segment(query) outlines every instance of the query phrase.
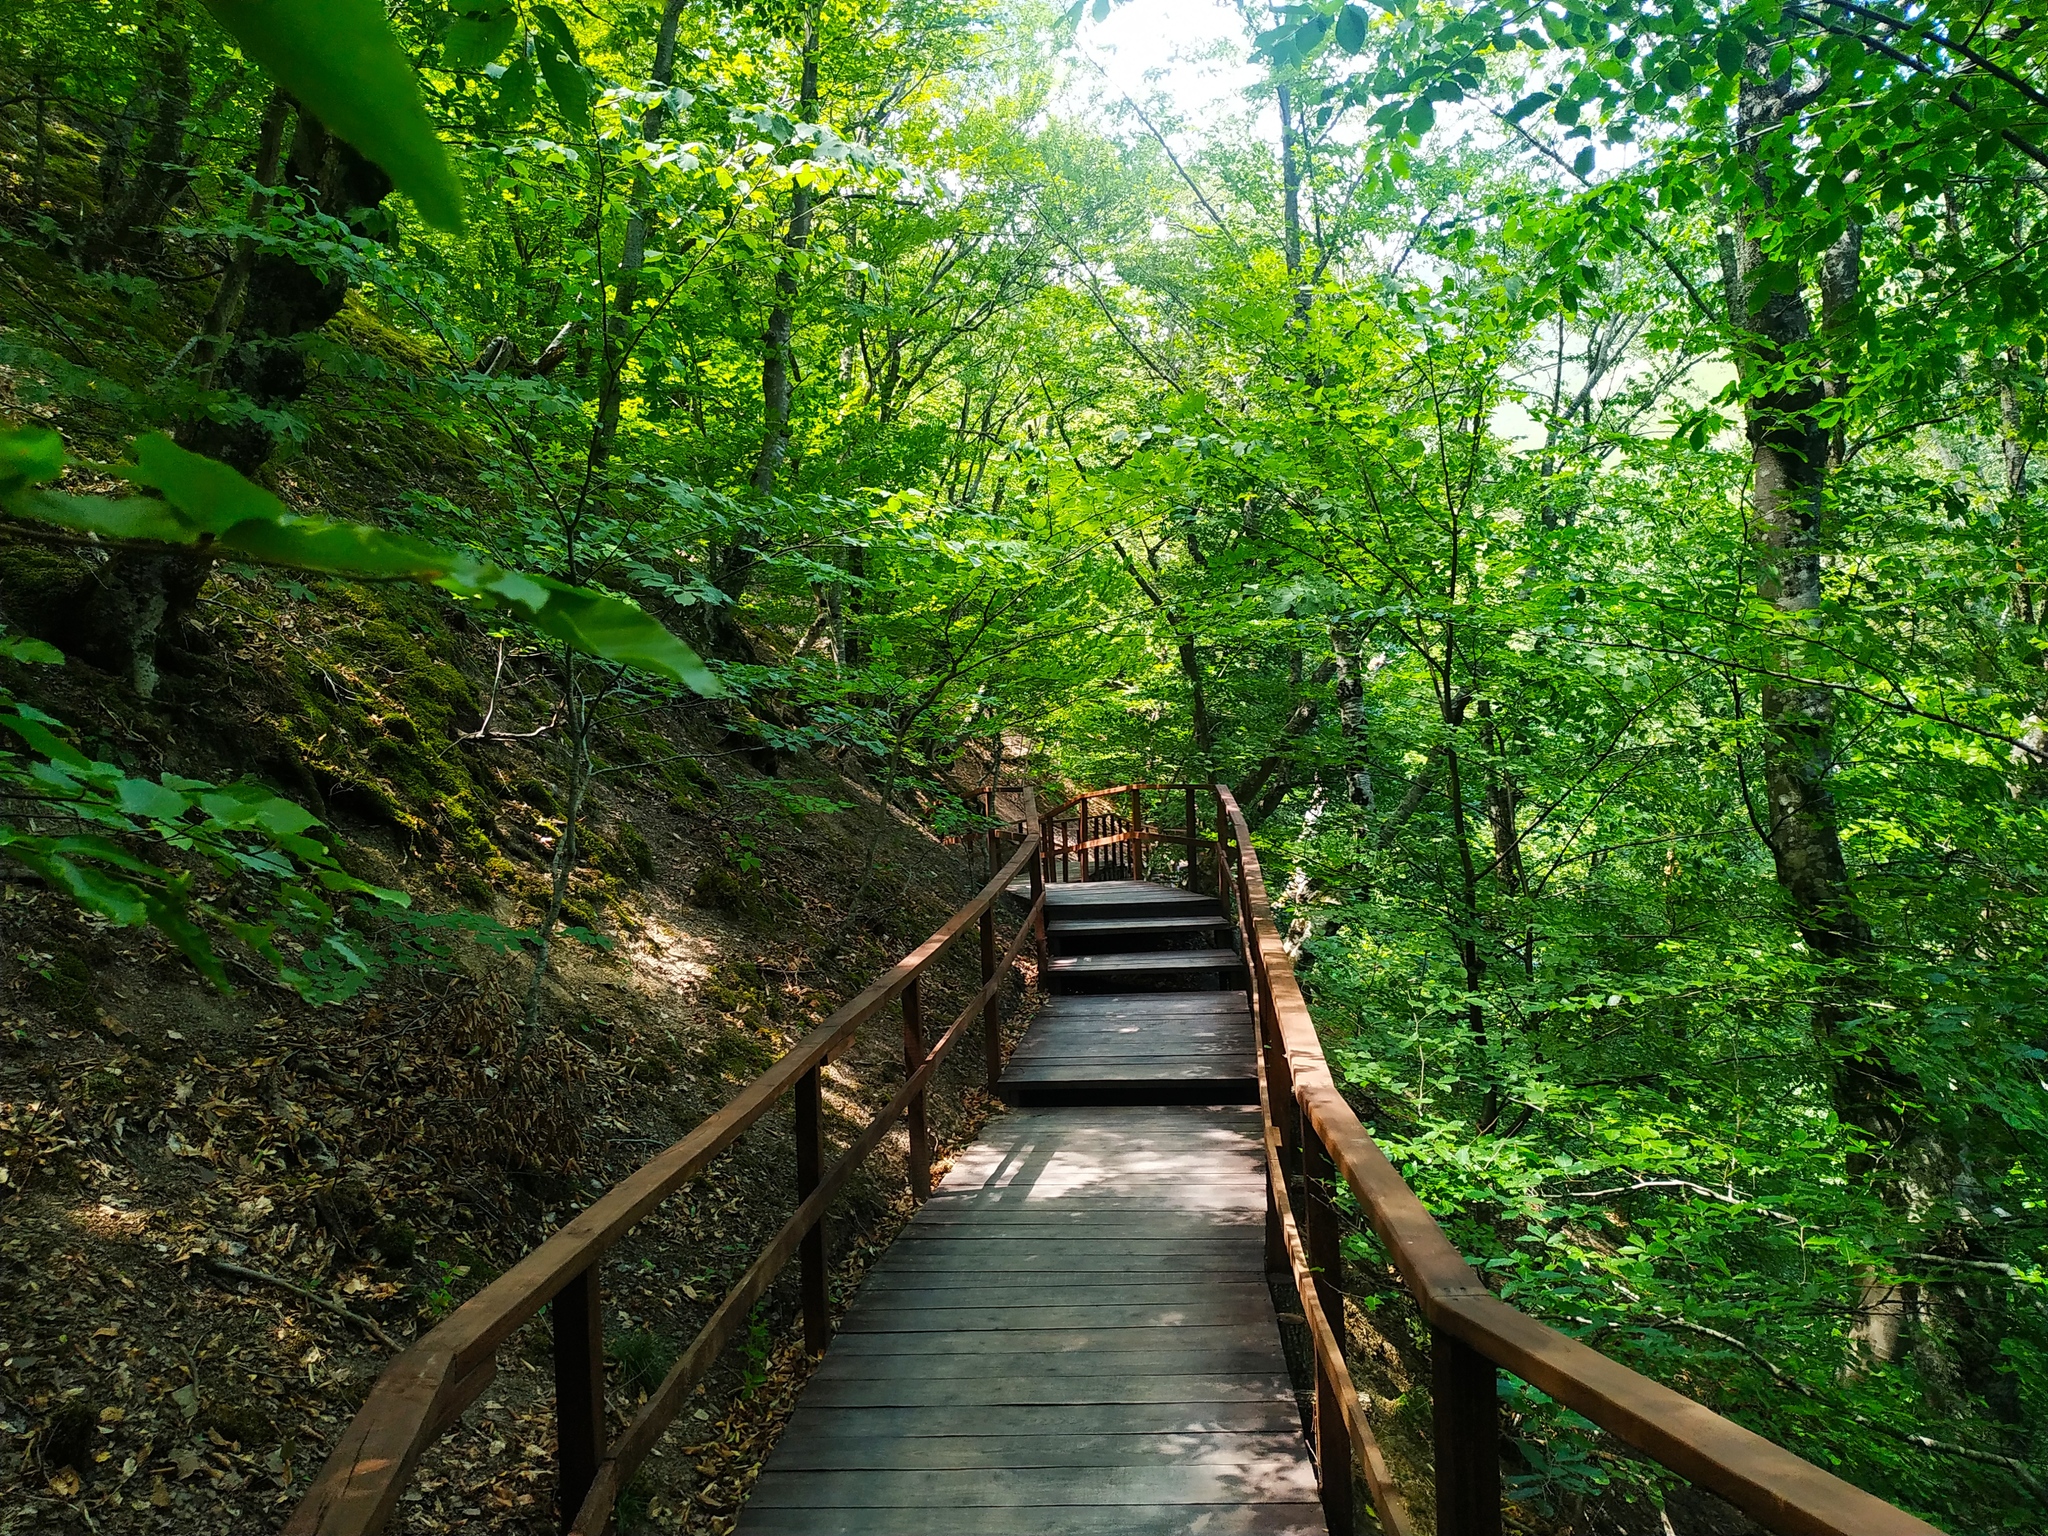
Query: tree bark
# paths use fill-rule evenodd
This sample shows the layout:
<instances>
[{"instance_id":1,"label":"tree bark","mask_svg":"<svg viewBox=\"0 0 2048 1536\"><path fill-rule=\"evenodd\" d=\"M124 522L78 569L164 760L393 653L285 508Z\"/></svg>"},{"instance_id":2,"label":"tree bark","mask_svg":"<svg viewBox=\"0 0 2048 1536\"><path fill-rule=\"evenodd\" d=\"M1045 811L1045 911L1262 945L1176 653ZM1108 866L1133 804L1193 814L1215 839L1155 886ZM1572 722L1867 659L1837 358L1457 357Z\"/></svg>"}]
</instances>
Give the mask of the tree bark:
<instances>
[{"instance_id":1,"label":"tree bark","mask_svg":"<svg viewBox=\"0 0 2048 1536\"><path fill-rule=\"evenodd\" d=\"M180 7L172 0L160 0L149 23L148 61L143 79L122 113L100 163L102 207L81 255L87 269L101 269L134 254L146 232L155 227L190 182L191 170L184 157L185 118L191 107L190 40ZM133 141L146 127L148 133L139 147Z\"/></svg>"},{"instance_id":2,"label":"tree bark","mask_svg":"<svg viewBox=\"0 0 2048 1536\"><path fill-rule=\"evenodd\" d=\"M592 470L601 470L611 456L621 415L631 348L630 328L636 304L638 282L644 267L652 182L643 165L634 171L634 196L623 235L616 279L613 312L602 329L602 364L597 415L590 453ZM654 89L665 94L674 83L674 63L682 0L667 0L658 23L656 50L648 78ZM643 115L641 133L644 142L659 136L667 115L666 101L656 101Z\"/></svg>"},{"instance_id":3,"label":"tree bark","mask_svg":"<svg viewBox=\"0 0 2048 1536\"><path fill-rule=\"evenodd\" d=\"M799 184L792 188L790 216L783 242L785 254L775 280L776 298L763 335L763 437L751 478L752 489L760 496L773 495L780 469L788 455L792 396L793 362L791 340L799 288L796 267L808 245L812 227L813 197L810 187ZM798 110L799 122L815 123L818 105L818 6L812 5L805 11Z\"/></svg>"},{"instance_id":4,"label":"tree bark","mask_svg":"<svg viewBox=\"0 0 2048 1536\"><path fill-rule=\"evenodd\" d=\"M1366 670L1362 654L1364 634L1354 633L1348 624L1332 625L1331 638L1340 732L1345 749L1344 777L1347 803L1364 811L1369 817L1377 812L1369 758L1367 718L1364 700Z\"/></svg>"},{"instance_id":5,"label":"tree bark","mask_svg":"<svg viewBox=\"0 0 2048 1536\"><path fill-rule=\"evenodd\" d=\"M1834 695L1828 690L1775 681L1762 690L1768 841L1778 883L1806 948L1830 973L1812 1008L1812 1030L1831 1060L1831 1094L1837 1117L1865 1140L1846 1166L1851 1179L1871 1182L1895 1208L1907 1205L1907 1165L1936 1155L1931 1145L1909 1157L1907 1143L1925 1130L1907 1123L1905 1082L1882 1046L1859 1030L1864 969L1874 954L1874 936L1855 902L1830 783L1836 753ZM1789 620L1789 634L1815 633L1820 623L1823 521L1829 470L1840 454L1820 410L1832 382L1799 360L1814 353L1811 315L1801 287L1761 293L1758 279L1768 257L1753 226L1745 225L1723 244L1724 264L1752 457L1753 549L1758 559L1757 593ZM1738 100L1738 148L1766 205L1770 184L1761 140L1796 116L1802 103L1789 77L1770 74L1768 46L1751 44ZM1910 1299L1875 1274L1863 1277L1854 1333L1864 1354L1887 1360L1899 1349L1900 1322ZM1829 250L1822 265L1823 320L1836 334L1853 319L1861 255L1852 241ZM1773 658L1773 671L1798 675L1805 668L1796 641Z\"/></svg>"},{"instance_id":6,"label":"tree bark","mask_svg":"<svg viewBox=\"0 0 2048 1536\"><path fill-rule=\"evenodd\" d=\"M309 377L303 339L339 314L347 294L347 279L338 272L322 272L277 253L262 253L252 261L239 325L218 364L219 382L265 412L280 410L304 396ZM186 553L122 551L98 571L70 642L87 659L128 676L140 695L150 696L158 683L158 644L163 633L194 606L211 570L210 557ZM342 218L357 235L368 233L362 215L380 203L393 187L385 173L301 108L289 156L287 178L316 210ZM181 421L173 435L182 446L226 463L244 475L252 474L272 453L276 435L259 416L201 417Z\"/></svg>"}]
</instances>

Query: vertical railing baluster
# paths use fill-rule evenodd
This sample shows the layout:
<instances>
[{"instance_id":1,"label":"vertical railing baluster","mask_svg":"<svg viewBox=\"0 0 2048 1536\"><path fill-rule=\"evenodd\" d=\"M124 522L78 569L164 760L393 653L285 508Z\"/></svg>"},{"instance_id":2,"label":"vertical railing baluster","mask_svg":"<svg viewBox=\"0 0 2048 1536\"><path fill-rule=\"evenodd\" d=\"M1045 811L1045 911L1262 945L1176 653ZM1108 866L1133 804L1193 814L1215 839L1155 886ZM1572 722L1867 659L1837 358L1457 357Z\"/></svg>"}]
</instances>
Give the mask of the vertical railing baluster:
<instances>
[{"instance_id":1,"label":"vertical railing baluster","mask_svg":"<svg viewBox=\"0 0 2048 1536\"><path fill-rule=\"evenodd\" d=\"M1497 1376L1493 1362L1448 1332L1431 1327L1433 1423L1437 1529L1440 1536L1499 1536L1502 1531Z\"/></svg>"},{"instance_id":2,"label":"vertical railing baluster","mask_svg":"<svg viewBox=\"0 0 2048 1536\"><path fill-rule=\"evenodd\" d=\"M822 1353L829 1344L831 1331L827 1287L825 1218L822 1212L819 1219L804 1235L799 1245L800 1295L806 1349L813 1354ZM822 1067L814 1067L799 1078L794 1090L797 1197L800 1203L818 1189L823 1171Z\"/></svg>"},{"instance_id":3,"label":"vertical railing baluster","mask_svg":"<svg viewBox=\"0 0 2048 1536\"><path fill-rule=\"evenodd\" d=\"M1142 880L1148 876L1149 864L1145 851L1142 790L1135 786L1130 792L1130 818L1132 878Z\"/></svg>"},{"instance_id":4,"label":"vertical railing baluster","mask_svg":"<svg viewBox=\"0 0 2048 1536\"><path fill-rule=\"evenodd\" d=\"M1196 792L1191 784L1184 788L1184 835L1183 844L1185 859L1184 884L1191 893L1200 890L1197 862L1199 839Z\"/></svg>"},{"instance_id":5,"label":"vertical railing baluster","mask_svg":"<svg viewBox=\"0 0 2048 1536\"><path fill-rule=\"evenodd\" d=\"M914 1200L923 1201L930 1196L931 1147L927 1119L926 1093L921 1091L911 1099L906 1118L909 1138L908 1169L909 1184ZM915 1073L924 1063L926 1049L922 1031L920 978L912 977L901 995L905 1075Z\"/></svg>"},{"instance_id":6,"label":"vertical railing baluster","mask_svg":"<svg viewBox=\"0 0 2048 1536\"><path fill-rule=\"evenodd\" d=\"M1341 1241L1332 1188L1335 1170L1319 1134L1304 1116L1301 1123L1304 1178L1302 1205L1306 1258L1315 1275L1316 1298L1342 1350L1348 1333L1342 1286ZM1315 1374L1315 1440L1326 1519L1332 1532L1353 1531L1353 1450L1334 1380L1318 1359Z\"/></svg>"},{"instance_id":7,"label":"vertical railing baluster","mask_svg":"<svg viewBox=\"0 0 2048 1536\"><path fill-rule=\"evenodd\" d=\"M569 1281L550 1303L557 1419L557 1488L559 1523L565 1532L571 1525L594 1479L605 1449L604 1353L598 1260Z\"/></svg>"},{"instance_id":8,"label":"vertical railing baluster","mask_svg":"<svg viewBox=\"0 0 2048 1536\"><path fill-rule=\"evenodd\" d=\"M1089 801L1084 797L1079 803L1077 823L1079 832L1077 852L1080 882L1086 883L1090 878L1091 851L1087 845L1090 839L1089 820Z\"/></svg>"},{"instance_id":9,"label":"vertical railing baluster","mask_svg":"<svg viewBox=\"0 0 2048 1536\"><path fill-rule=\"evenodd\" d=\"M997 1090L1003 1066L1003 1043L1000 1023L1001 1009L998 989L991 991L982 1011L985 1058L985 1087L992 1096ZM993 980L996 972L997 938L994 902L982 911L979 928L981 980L985 988ZM1035 890L1042 885L1042 874L1035 859L1032 864L1032 884Z\"/></svg>"},{"instance_id":10,"label":"vertical railing baluster","mask_svg":"<svg viewBox=\"0 0 2048 1536\"><path fill-rule=\"evenodd\" d=\"M1037 970L1037 984L1041 996L1049 995L1049 958L1046 927L1045 886L1042 874L1035 863L1031 894L1032 906L1037 915L1032 918L1034 950Z\"/></svg>"}]
</instances>

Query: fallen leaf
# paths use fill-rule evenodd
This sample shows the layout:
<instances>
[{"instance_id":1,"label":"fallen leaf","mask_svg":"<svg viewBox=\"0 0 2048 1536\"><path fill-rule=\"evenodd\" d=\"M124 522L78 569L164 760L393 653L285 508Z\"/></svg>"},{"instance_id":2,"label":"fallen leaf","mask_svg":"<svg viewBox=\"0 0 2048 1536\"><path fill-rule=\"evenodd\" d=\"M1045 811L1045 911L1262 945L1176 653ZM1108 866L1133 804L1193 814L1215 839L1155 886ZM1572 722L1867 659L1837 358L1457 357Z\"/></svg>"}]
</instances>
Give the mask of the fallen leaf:
<instances>
[{"instance_id":1,"label":"fallen leaf","mask_svg":"<svg viewBox=\"0 0 2048 1536\"><path fill-rule=\"evenodd\" d=\"M74 1498L81 1492L82 1481L77 1472L68 1467L60 1470L49 1480L49 1492L56 1497L64 1499Z\"/></svg>"},{"instance_id":2,"label":"fallen leaf","mask_svg":"<svg viewBox=\"0 0 2048 1536\"><path fill-rule=\"evenodd\" d=\"M118 1406L104 1408L99 1415L99 1423L108 1425L121 1423L126 1419L125 1409Z\"/></svg>"}]
</instances>

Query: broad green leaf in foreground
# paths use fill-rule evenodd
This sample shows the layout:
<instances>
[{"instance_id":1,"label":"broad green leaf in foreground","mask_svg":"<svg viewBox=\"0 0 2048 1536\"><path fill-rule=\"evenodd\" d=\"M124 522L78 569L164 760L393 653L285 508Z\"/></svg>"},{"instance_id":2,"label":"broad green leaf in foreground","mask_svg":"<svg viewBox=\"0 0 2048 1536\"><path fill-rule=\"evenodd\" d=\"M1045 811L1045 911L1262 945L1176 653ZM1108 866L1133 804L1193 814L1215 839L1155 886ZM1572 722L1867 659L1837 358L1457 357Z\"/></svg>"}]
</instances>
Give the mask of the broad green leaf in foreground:
<instances>
[{"instance_id":1,"label":"broad green leaf in foreground","mask_svg":"<svg viewBox=\"0 0 2048 1536\"><path fill-rule=\"evenodd\" d=\"M209 10L249 56L262 65L312 114L387 172L429 225L452 233L463 225L462 195L444 148L427 115L414 75L376 0L206 0Z\"/></svg>"},{"instance_id":2,"label":"broad green leaf in foreground","mask_svg":"<svg viewBox=\"0 0 2048 1536\"><path fill-rule=\"evenodd\" d=\"M0 507L14 515L102 537L183 546L257 563L368 581L405 580L435 585L453 595L516 614L541 633L593 656L664 677L707 697L721 693L721 686L694 651L632 601L536 575L511 571L471 554L372 526L293 514L280 500L227 466L184 450L159 433L139 438L127 477L162 497L98 498L34 490L30 478L47 478L61 463L61 447L53 458L55 434L28 429L0 435Z\"/></svg>"},{"instance_id":3,"label":"broad green leaf in foreground","mask_svg":"<svg viewBox=\"0 0 2048 1536\"><path fill-rule=\"evenodd\" d=\"M458 6L449 8L454 15L443 42L443 64L451 68L481 67L497 59L513 41L517 28L517 16L509 0L458 0Z\"/></svg>"}]
</instances>

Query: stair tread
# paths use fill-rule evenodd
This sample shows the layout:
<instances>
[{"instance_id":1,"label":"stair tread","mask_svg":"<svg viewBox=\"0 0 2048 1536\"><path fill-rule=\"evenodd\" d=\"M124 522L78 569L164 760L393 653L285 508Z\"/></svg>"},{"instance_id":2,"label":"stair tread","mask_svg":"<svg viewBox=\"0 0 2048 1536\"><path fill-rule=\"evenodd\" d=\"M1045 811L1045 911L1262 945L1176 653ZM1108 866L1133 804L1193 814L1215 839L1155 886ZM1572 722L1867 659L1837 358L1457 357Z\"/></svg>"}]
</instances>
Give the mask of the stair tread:
<instances>
[{"instance_id":1,"label":"stair tread","mask_svg":"<svg viewBox=\"0 0 2048 1536\"><path fill-rule=\"evenodd\" d=\"M1054 973L1113 971L1188 970L1207 970L1222 967L1241 967L1244 962L1236 950L1213 948L1199 950L1130 952L1053 958L1049 965Z\"/></svg>"},{"instance_id":2,"label":"stair tread","mask_svg":"<svg viewBox=\"0 0 2048 1536\"><path fill-rule=\"evenodd\" d=\"M1091 918L1081 919L1057 918L1047 921L1048 933L1076 936L1122 932L1127 931L1138 935L1171 932L1197 932L1230 925L1229 920L1219 913L1212 915L1185 915L1139 918Z\"/></svg>"}]
</instances>

